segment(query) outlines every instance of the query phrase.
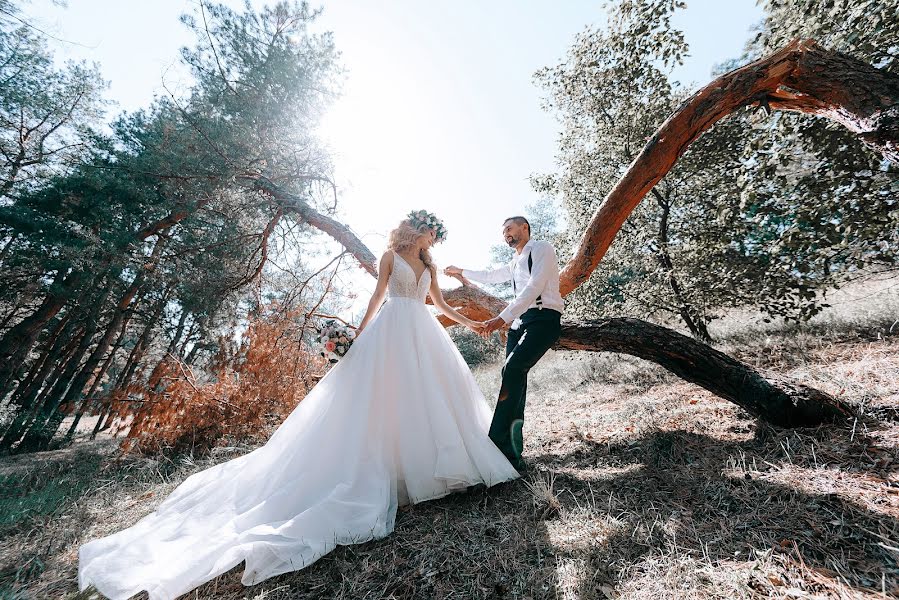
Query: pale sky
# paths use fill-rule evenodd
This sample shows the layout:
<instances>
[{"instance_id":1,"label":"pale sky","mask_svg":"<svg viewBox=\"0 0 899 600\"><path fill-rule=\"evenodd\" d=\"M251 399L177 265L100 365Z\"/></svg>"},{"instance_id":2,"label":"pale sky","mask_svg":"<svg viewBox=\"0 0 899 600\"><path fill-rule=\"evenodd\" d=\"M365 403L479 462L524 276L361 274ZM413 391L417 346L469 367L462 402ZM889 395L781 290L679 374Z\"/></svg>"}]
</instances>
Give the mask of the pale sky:
<instances>
[{"instance_id":1,"label":"pale sky","mask_svg":"<svg viewBox=\"0 0 899 600\"><path fill-rule=\"evenodd\" d=\"M479 268L487 264L489 246L500 241L499 226L505 217L523 212L523 207L539 199L529 186L529 175L553 170L558 123L539 107L543 92L532 83L533 72L561 60L579 30L604 23L603 2L580 0L378 0L324 0L324 13L314 30L333 31L346 73L343 97L330 109L321 130L332 151L341 195L340 215L378 256L386 246L386 233L412 209L424 208L436 213L448 225L448 241L433 250L437 264ZM111 114L147 106L155 94L163 94L162 81L175 88L184 77L178 66L178 48L193 41L177 17L191 10L197 0L70 0L62 7L45 0L36 0L22 7L27 20L64 41L50 41L59 58L95 60L111 85L107 96L118 104ZM763 15L755 0L692 0L673 22L684 31L692 53L675 75L684 83L706 84L714 64L739 55L752 27ZM361 296L373 289L374 279L359 277ZM227 0L223 3L240 10L243 0ZM443 287L453 287L455 280L445 278Z\"/></svg>"}]
</instances>

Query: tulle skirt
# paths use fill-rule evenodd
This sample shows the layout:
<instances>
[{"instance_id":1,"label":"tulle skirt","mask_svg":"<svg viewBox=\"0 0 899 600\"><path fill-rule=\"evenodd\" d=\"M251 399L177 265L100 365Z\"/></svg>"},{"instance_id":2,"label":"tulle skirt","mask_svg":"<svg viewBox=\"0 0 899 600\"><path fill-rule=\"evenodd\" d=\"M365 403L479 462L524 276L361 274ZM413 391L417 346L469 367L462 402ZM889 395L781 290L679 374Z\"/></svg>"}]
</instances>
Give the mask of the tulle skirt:
<instances>
[{"instance_id":1,"label":"tulle skirt","mask_svg":"<svg viewBox=\"0 0 899 600\"><path fill-rule=\"evenodd\" d=\"M340 544L352 544L383 537L393 530L398 505L433 499L480 482L490 486L519 476L487 435L492 413L465 362L446 332L421 301L391 297L348 352L289 415L265 445L245 455L189 476L150 514L131 527L79 547L79 589L92 584L112 600L124 599L146 589L151 600L171 600L246 560L242 581L246 586L309 565Z\"/></svg>"}]
</instances>

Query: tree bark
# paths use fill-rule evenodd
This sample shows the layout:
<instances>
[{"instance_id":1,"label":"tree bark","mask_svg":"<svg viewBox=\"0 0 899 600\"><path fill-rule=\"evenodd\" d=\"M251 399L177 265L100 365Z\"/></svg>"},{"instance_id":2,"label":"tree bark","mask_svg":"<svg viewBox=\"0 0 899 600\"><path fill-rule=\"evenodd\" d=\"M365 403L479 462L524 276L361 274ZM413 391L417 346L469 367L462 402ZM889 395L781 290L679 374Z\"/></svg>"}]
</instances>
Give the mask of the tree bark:
<instances>
[{"instance_id":1,"label":"tree bark","mask_svg":"<svg viewBox=\"0 0 899 600\"><path fill-rule=\"evenodd\" d=\"M20 406L27 403L27 398L35 388L40 388L50 369L54 367L60 351L70 337L71 331L77 327L77 318L73 318L73 311L66 311L49 333L42 353L33 363L29 372L13 391L10 400L11 404ZM35 390L34 395L38 394Z\"/></svg>"},{"instance_id":2,"label":"tree bark","mask_svg":"<svg viewBox=\"0 0 899 600\"><path fill-rule=\"evenodd\" d=\"M667 328L633 318L612 318L585 323L563 323L561 337L555 348L563 350L602 351L624 353L654 362L683 379L696 384L727 400L735 403L754 416L778 426L791 427L813 426L849 418L854 413L846 404L816 389L763 375L751 367L705 344Z\"/></svg>"},{"instance_id":3,"label":"tree bark","mask_svg":"<svg viewBox=\"0 0 899 600\"><path fill-rule=\"evenodd\" d=\"M0 401L4 398L15 383L40 332L46 325L69 301L72 290L76 289L89 276L85 271L73 270L65 276L57 291L52 285L50 291L37 311L10 329L0 340ZM147 238L156 235L188 218L212 200L210 195L201 201L181 207L162 218L145 225L133 233L125 247L120 248L123 252L129 247L144 242ZM100 260L100 266L94 271L103 272L111 262L111 256ZM162 239L156 244L158 248Z\"/></svg>"},{"instance_id":4,"label":"tree bark","mask_svg":"<svg viewBox=\"0 0 899 600\"><path fill-rule=\"evenodd\" d=\"M117 352L120 347L125 336L130 318L125 318L121 324L119 334L108 355L102 366L96 374L90 388L75 411L73 411L73 419L65 438L68 441L72 439L79 423L84 413L92 409L92 400L97 389L103 377L112 363Z\"/></svg>"},{"instance_id":5,"label":"tree bark","mask_svg":"<svg viewBox=\"0 0 899 600\"><path fill-rule=\"evenodd\" d=\"M84 327L76 332L64 349L53 369L49 369L49 376L29 391L9 428L7 430L0 441L0 450L7 450L17 443L31 426L48 397L60 388L64 389L66 383L71 376L85 350L85 339L93 333Z\"/></svg>"},{"instance_id":6,"label":"tree bark","mask_svg":"<svg viewBox=\"0 0 899 600\"><path fill-rule=\"evenodd\" d=\"M129 309L134 298L142 286L147 272L153 267L147 267L138 274L115 306L112 319L82 366L63 395L53 398L42 410L41 415L48 415L26 436L25 441L30 448L46 449L55 434L65 415L59 410L62 405L73 406L81 401L86 386L92 376L100 377L97 369L108 350L116 334L125 324L126 319L131 313Z\"/></svg>"},{"instance_id":7,"label":"tree bark","mask_svg":"<svg viewBox=\"0 0 899 600\"><path fill-rule=\"evenodd\" d=\"M74 332L70 330L64 338L57 338L55 346L38 374L38 378L25 389L17 390L15 415L0 439L0 451L5 451L12 447L21 437L34 417L44 395L51 389L62 374L62 370L76 351L85 330L75 328Z\"/></svg>"},{"instance_id":8,"label":"tree bark","mask_svg":"<svg viewBox=\"0 0 899 600\"><path fill-rule=\"evenodd\" d=\"M16 384L16 380L21 374L26 364L29 353L43 328L67 303L71 294L85 279L85 272L76 271L65 275L60 274L40 306L36 311L9 329L0 342L0 400L2 400ZM58 288L54 287L59 280Z\"/></svg>"},{"instance_id":9,"label":"tree bark","mask_svg":"<svg viewBox=\"0 0 899 600\"><path fill-rule=\"evenodd\" d=\"M52 386L48 383L36 402L32 412L33 418L26 424L27 430L23 439L18 446L19 451L30 451L45 447L49 441L46 430L46 425L61 403L62 399L82 366L82 358L87 355L94 340L94 336L98 328L98 320L103 307L111 292L112 283L108 282L103 290L94 300L86 317L84 332L81 336L77 349L67 361L56 370L59 374Z\"/></svg>"}]
</instances>

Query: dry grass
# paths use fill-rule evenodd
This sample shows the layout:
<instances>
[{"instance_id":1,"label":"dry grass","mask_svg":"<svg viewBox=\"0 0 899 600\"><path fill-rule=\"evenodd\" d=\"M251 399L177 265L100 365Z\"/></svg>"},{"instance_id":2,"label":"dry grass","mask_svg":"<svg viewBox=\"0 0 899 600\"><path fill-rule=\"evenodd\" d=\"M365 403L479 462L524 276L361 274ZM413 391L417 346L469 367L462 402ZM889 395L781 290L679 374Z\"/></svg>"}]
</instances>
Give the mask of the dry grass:
<instances>
[{"instance_id":1,"label":"dry grass","mask_svg":"<svg viewBox=\"0 0 899 600\"><path fill-rule=\"evenodd\" d=\"M248 589L240 584L240 566L205 585L186 598L256 599L367 598L882 598L899 596L899 324L889 334L889 320L899 318L899 304L889 289L864 305L865 321L836 306L806 328L775 328L747 320L718 324L722 348L761 368L774 370L835 393L861 409L861 418L850 426L807 430L776 430L756 422L738 408L641 361L620 356L550 353L531 374L526 432L528 478L481 492L457 495L401 510L394 534L384 540L339 549L303 571L280 576ZM103 441L64 450L0 460L0 557L0 598L75 598L77 545L137 521L188 475L250 448L221 449L203 460L172 463L135 457L114 464L112 443ZM498 385L498 365L477 370L476 375L490 398Z\"/></svg>"}]
</instances>

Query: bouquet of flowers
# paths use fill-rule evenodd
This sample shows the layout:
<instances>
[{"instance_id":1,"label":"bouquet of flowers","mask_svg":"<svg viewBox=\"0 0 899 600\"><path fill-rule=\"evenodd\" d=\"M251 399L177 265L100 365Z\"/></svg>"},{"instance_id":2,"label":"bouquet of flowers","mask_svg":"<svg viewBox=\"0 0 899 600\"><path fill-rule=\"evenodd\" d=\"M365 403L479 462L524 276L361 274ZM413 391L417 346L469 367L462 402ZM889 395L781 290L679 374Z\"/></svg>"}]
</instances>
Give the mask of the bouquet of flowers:
<instances>
[{"instance_id":1,"label":"bouquet of flowers","mask_svg":"<svg viewBox=\"0 0 899 600\"><path fill-rule=\"evenodd\" d=\"M320 346L320 355L328 359L330 363L335 363L347 353L355 338L355 333L354 329L342 323L332 319L323 322L318 331L318 339Z\"/></svg>"}]
</instances>

